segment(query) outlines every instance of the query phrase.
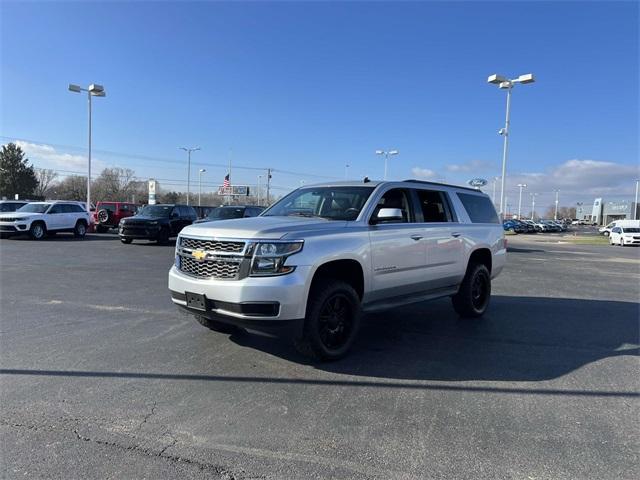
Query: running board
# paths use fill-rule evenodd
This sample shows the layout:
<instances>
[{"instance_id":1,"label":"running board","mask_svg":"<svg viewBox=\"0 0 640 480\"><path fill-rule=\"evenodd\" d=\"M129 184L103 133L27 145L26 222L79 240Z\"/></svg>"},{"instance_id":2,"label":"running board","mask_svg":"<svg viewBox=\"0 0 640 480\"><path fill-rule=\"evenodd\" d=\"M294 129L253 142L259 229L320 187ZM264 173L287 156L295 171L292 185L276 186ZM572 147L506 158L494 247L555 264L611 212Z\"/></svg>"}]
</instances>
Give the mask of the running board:
<instances>
[{"instance_id":1,"label":"running board","mask_svg":"<svg viewBox=\"0 0 640 480\"><path fill-rule=\"evenodd\" d=\"M424 293L420 293L380 300L364 304L362 308L363 312L368 313L381 310L385 310L406 305L420 302L427 301L449 296L454 295L458 292L458 286L453 287L446 287Z\"/></svg>"}]
</instances>

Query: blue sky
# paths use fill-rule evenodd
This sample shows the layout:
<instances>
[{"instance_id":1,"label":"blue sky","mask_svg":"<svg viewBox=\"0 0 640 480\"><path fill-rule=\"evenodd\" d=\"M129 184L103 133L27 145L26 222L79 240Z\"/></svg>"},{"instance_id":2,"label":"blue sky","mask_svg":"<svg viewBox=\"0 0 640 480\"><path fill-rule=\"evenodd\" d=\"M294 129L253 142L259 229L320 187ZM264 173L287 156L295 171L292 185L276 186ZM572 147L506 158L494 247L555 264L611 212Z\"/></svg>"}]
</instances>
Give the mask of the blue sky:
<instances>
[{"instance_id":1,"label":"blue sky","mask_svg":"<svg viewBox=\"0 0 640 480\"><path fill-rule=\"evenodd\" d=\"M546 205L557 187L574 201L631 192L638 173L638 2L378 2L374 3L104 2L2 2L1 113L0 140L26 139L25 148L36 165L72 171L83 170L86 141L86 100L67 91L67 83L103 83L109 96L94 101L94 155L98 167L114 165L133 168L138 176L173 179L177 190L186 175L180 145L199 145L203 150L194 154L194 172L205 165L208 182L221 183L227 161L231 150L235 167L275 168L273 184L285 188L320 180L322 176L343 178L347 162L351 177L382 177L384 163L373 154L377 148L397 148L401 153L390 162L390 178L416 177L459 182L478 176L490 179L499 174L503 142L496 132L504 123L505 92L485 83L488 75L495 72L513 76L533 71L538 82L514 88L508 193L521 181L527 181ZM255 183L259 170L233 168L232 183Z\"/></svg>"}]
</instances>

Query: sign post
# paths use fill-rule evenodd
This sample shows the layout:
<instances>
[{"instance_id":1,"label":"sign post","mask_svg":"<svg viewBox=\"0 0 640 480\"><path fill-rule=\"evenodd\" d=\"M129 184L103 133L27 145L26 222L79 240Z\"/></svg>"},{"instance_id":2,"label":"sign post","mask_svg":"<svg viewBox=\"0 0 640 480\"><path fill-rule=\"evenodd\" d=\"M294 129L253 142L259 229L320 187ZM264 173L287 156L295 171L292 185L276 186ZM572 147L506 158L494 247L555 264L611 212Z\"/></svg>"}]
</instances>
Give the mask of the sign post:
<instances>
[{"instance_id":1,"label":"sign post","mask_svg":"<svg viewBox=\"0 0 640 480\"><path fill-rule=\"evenodd\" d=\"M148 182L148 204L151 205L155 205L156 203L156 188L157 184L156 180L152 179L151 178Z\"/></svg>"}]
</instances>

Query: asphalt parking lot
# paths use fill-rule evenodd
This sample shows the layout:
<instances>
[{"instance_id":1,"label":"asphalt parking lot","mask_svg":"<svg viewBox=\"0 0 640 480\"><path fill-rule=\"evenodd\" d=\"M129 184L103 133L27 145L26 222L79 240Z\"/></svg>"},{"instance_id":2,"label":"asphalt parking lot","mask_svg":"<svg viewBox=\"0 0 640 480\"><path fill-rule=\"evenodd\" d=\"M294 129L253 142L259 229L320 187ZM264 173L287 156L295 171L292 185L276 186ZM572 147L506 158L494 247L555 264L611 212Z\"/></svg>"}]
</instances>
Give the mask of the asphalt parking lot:
<instances>
[{"instance_id":1,"label":"asphalt parking lot","mask_svg":"<svg viewBox=\"0 0 640 480\"><path fill-rule=\"evenodd\" d=\"M337 363L307 363L287 342L250 335L229 336L208 331L172 305L166 288L167 272L173 260L173 247L140 242L123 246L114 235L91 235L80 241L64 235L38 242L20 239L0 240L0 338L1 478L386 478L637 479L640 411L639 349L640 248L559 244L550 236L509 236L510 251L507 269L494 283L492 306L483 320L473 322L458 320L446 299L367 318L351 356Z\"/></svg>"}]
</instances>

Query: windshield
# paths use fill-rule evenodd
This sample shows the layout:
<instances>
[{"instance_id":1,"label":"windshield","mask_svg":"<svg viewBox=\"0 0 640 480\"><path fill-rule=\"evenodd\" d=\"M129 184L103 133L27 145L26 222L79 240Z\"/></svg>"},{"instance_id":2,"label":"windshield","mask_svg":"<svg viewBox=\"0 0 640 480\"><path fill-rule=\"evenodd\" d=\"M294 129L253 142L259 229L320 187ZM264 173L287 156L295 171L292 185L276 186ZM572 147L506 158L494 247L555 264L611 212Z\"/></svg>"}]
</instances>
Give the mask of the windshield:
<instances>
[{"instance_id":1,"label":"windshield","mask_svg":"<svg viewBox=\"0 0 640 480\"><path fill-rule=\"evenodd\" d=\"M225 219L242 218L244 214L244 208L238 207L217 207L209 212L207 215L207 218L212 219Z\"/></svg>"},{"instance_id":2,"label":"windshield","mask_svg":"<svg viewBox=\"0 0 640 480\"><path fill-rule=\"evenodd\" d=\"M169 217L174 207L170 205L149 205L142 208L137 214L141 216L160 217Z\"/></svg>"},{"instance_id":3,"label":"windshield","mask_svg":"<svg viewBox=\"0 0 640 480\"><path fill-rule=\"evenodd\" d=\"M623 228L623 232L626 233L640 233L640 228Z\"/></svg>"},{"instance_id":4,"label":"windshield","mask_svg":"<svg viewBox=\"0 0 640 480\"><path fill-rule=\"evenodd\" d=\"M262 216L293 216L318 217L333 220L346 220L351 221L357 218L362 208L375 187L342 187L332 186L328 187L304 188L296 190L276 203L265 212Z\"/></svg>"},{"instance_id":5,"label":"windshield","mask_svg":"<svg viewBox=\"0 0 640 480\"><path fill-rule=\"evenodd\" d=\"M46 211L50 206L52 204L46 203L31 203L23 206L16 211L20 212L41 213L47 212Z\"/></svg>"}]
</instances>

